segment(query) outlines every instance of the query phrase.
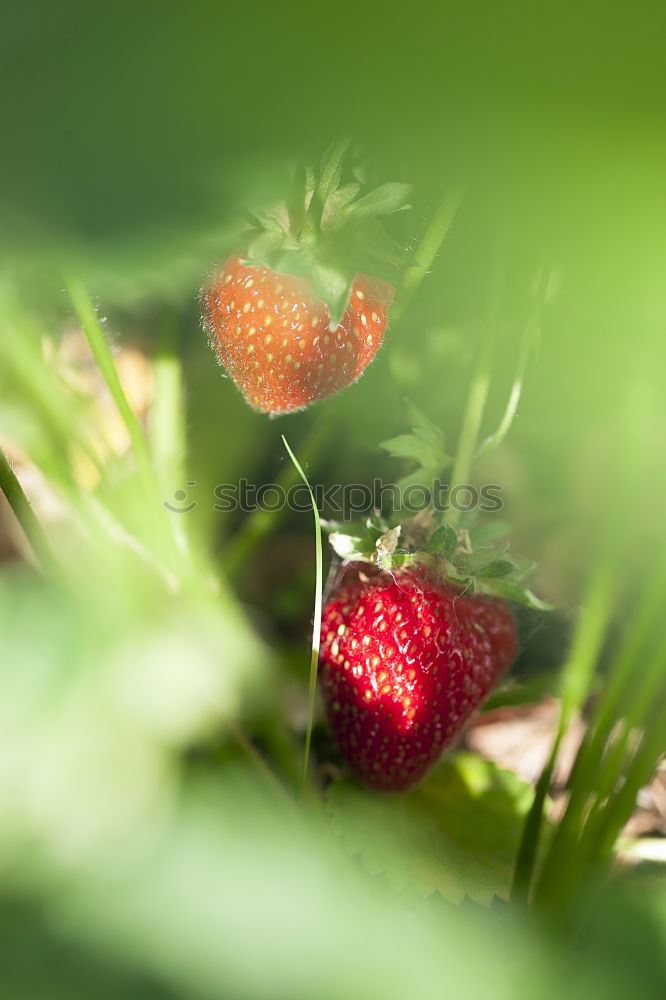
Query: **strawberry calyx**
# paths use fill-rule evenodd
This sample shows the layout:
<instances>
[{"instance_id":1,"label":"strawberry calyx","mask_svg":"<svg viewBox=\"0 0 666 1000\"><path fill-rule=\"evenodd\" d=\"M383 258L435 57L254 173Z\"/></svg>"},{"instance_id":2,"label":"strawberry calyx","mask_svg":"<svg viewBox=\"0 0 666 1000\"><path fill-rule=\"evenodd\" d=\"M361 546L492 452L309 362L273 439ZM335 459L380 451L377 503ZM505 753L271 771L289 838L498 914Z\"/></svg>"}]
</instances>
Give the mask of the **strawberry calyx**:
<instances>
[{"instance_id":1,"label":"strawberry calyx","mask_svg":"<svg viewBox=\"0 0 666 1000\"><path fill-rule=\"evenodd\" d=\"M467 593L485 593L513 601L538 610L552 610L553 606L536 595L526 581L535 568L533 563L517 560L510 555L508 543L489 545L476 543L473 532L465 528L457 530L446 522L437 525L434 511L426 509L412 518L392 527L377 513L363 521L343 524L323 522L330 544L338 556L345 562L360 561L371 563L384 570L391 571L420 566Z\"/></svg>"},{"instance_id":2,"label":"strawberry calyx","mask_svg":"<svg viewBox=\"0 0 666 1000\"><path fill-rule=\"evenodd\" d=\"M342 182L343 162L348 143L340 142L331 148L317 170L307 168L298 170L290 197L265 211L244 213L252 228L246 235L244 262L247 266L267 266L278 272L308 278L316 295L326 303L331 315L331 327L337 325L347 306L353 281L357 274L368 274L390 282L395 281L397 271L409 262L408 251L388 235L379 219L410 207L408 201L412 188L407 184L389 182L364 193L359 181Z\"/></svg>"}]
</instances>

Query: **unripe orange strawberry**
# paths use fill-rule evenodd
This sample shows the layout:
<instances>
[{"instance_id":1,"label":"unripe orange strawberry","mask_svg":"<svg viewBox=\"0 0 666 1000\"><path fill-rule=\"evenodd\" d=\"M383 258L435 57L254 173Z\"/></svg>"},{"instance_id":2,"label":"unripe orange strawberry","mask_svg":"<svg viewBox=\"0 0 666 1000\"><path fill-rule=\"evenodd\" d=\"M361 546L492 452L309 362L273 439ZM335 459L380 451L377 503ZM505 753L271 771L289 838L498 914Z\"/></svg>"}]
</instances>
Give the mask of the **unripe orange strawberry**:
<instances>
[{"instance_id":1,"label":"unripe orange strawberry","mask_svg":"<svg viewBox=\"0 0 666 1000\"><path fill-rule=\"evenodd\" d=\"M220 267L202 296L204 324L220 361L252 407L271 414L289 413L331 395L355 381L374 357L382 342L394 289L386 282L359 274L354 278L348 303L337 325L332 326L329 305L315 295L307 279L279 273L266 266L249 267L236 255Z\"/></svg>"}]
</instances>

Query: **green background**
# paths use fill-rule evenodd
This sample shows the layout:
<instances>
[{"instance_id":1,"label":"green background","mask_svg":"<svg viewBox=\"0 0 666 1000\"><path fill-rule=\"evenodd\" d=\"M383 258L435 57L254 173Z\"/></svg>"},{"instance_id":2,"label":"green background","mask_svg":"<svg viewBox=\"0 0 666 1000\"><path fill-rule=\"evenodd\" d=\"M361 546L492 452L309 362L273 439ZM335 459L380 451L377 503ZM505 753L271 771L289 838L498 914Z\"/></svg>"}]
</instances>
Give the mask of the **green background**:
<instances>
[{"instance_id":1,"label":"green background","mask_svg":"<svg viewBox=\"0 0 666 1000\"><path fill-rule=\"evenodd\" d=\"M185 379L183 417L198 508L187 523L217 566L240 519L212 511L215 484L275 481L286 461L279 435L286 434L297 455L318 434L307 472L315 483L390 481L405 471L377 445L406 429L402 396L411 397L443 430L451 452L483 328L496 264L501 284L487 433L503 411L540 268L552 269L539 349L530 360L521 407L507 442L474 471L477 482L501 482L515 550L538 563L535 587L560 607L552 622L531 618L523 670L536 674L560 661L564 631L599 554L608 517L627 544L620 589L627 607L663 542L666 341L666 118L662 4L173 3L129 2L4 5L0 43L0 257L3 279L55 337L72 316L61 273L73 269L84 276L114 338L154 353L161 323L172 324ZM246 713L270 748L270 713L304 688L312 591L312 541L309 515L290 514L243 564L217 606L196 591L183 602L165 597L111 546L91 553L72 540L73 585L63 594L7 570L0 590L7 744L0 776L2 915L7 997L91 996L164 997L498 996L658 996L664 980L664 878L627 878L596 902L579 963L554 935L476 907L490 896L484 872L475 902L456 910L435 893L424 901L407 877L396 893L348 865L319 829L320 816L287 813L223 741L220 773L196 755L215 729L210 716ZM415 246L441 197L461 186L466 192L451 233L410 309L391 329L376 360L358 385L308 412L273 421L252 412L216 366L199 325L197 294L202 275L232 249L239 208L264 204L283 191L293 158L313 158L339 135L349 135L374 181L399 180L414 184L413 209L393 221L394 236ZM29 425L30 403L6 362L20 333L9 321L0 328L0 429L22 442L47 439ZM517 796L492 777L490 805L523 816ZM468 776L453 831L478 821ZM184 483L163 481L165 500ZM379 837L386 820L366 820Z\"/></svg>"}]
</instances>

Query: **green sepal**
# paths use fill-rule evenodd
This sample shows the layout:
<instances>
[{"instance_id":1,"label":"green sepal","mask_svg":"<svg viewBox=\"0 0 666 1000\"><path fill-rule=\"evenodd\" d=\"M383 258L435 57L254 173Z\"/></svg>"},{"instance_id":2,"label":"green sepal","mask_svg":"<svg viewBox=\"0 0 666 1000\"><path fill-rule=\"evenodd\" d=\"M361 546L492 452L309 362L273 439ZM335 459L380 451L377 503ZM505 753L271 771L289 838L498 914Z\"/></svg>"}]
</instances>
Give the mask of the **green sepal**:
<instances>
[{"instance_id":1,"label":"green sepal","mask_svg":"<svg viewBox=\"0 0 666 1000\"><path fill-rule=\"evenodd\" d=\"M483 577L486 579L498 579L506 577L514 573L517 565L513 560L506 558L500 558L495 560L485 567L483 571Z\"/></svg>"},{"instance_id":2,"label":"green sepal","mask_svg":"<svg viewBox=\"0 0 666 1000\"><path fill-rule=\"evenodd\" d=\"M353 281L353 277L346 276L340 271L317 263L310 269L309 274L315 294L327 303L331 315L330 326L334 330L339 323L348 305Z\"/></svg>"},{"instance_id":3,"label":"green sepal","mask_svg":"<svg viewBox=\"0 0 666 1000\"><path fill-rule=\"evenodd\" d=\"M345 216L343 210L354 200L362 187L357 183L349 183L330 193L323 207L321 217L321 230L332 229L344 224Z\"/></svg>"},{"instance_id":4,"label":"green sepal","mask_svg":"<svg viewBox=\"0 0 666 1000\"><path fill-rule=\"evenodd\" d=\"M408 199L414 188L408 184L393 182L389 182L379 186L347 206L346 215L358 218L373 216L392 214L398 211L409 209Z\"/></svg>"},{"instance_id":5,"label":"green sepal","mask_svg":"<svg viewBox=\"0 0 666 1000\"><path fill-rule=\"evenodd\" d=\"M283 233L278 229L272 229L259 233L248 245L246 255L246 263L251 266L259 263L281 247L283 243Z\"/></svg>"},{"instance_id":6,"label":"green sepal","mask_svg":"<svg viewBox=\"0 0 666 1000\"><path fill-rule=\"evenodd\" d=\"M264 211L243 213L254 229L246 238L246 255L249 266L267 266L279 272L307 278L312 281L314 292L329 306L332 327L338 324L348 304L350 289L357 274L366 273L393 283L399 269L409 261L409 255L403 246L388 236L377 218L407 208L406 200L411 190L411 185L390 182L364 194L358 180L342 183L343 164L348 142L337 142L330 148L317 171L304 167L297 170L288 200Z\"/></svg>"},{"instance_id":7,"label":"green sepal","mask_svg":"<svg viewBox=\"0 0 666 1000\"><path fill-rule=\"evenodd\" d=\"M437 528L433 533L429 541L427 550L430 554L443 556L447 560L451 560L457 546L457 534L454 528L450 525L445 523Z\"/></svg>"},{"instance_id":8,"label":"green sepal","mask_svg":"<svg viewBox=\"0 0 666 1000\"><path fill-rule=\"evenodd\" d=\"M532 564L513 560L508 554L508 544L493 548L470 549L469 533L465 530L457 531L448 522L436 527L425 540L425 548L413 547L409 541L418 535L416 518L391 527L380 517L375 517L345 525L329 522L324 524L334 551L344 562L357 561L370 562L387 571L403 569L411 565L424 567L467 593L495 595L541 611L553 610L553 605L539 598L524 581L523 577L534 568ZM422 530L422 522L418 526Z\"/></svg>"},{"instance_id":9,"label":"green sepal","mask_svg":"<svg viewBox=\"0 0 666 1000\"><path fill-rule=\"evenodd\" d=\"M459 574L464 578L483 575L486 569L498 561L500 557L505 555L508 550L508 543L499 549L487 547L476 549L470 552L458 551L452 556L452 560Z\"/></svg>"},{"instance_id":10,"label":"green sepal","mask_svg":"<svg viewBox=\"0 0 666 1000\"><path fill-rule=\"evenodd\" d=\"M481 588L483 592L495 595L521 604L536 610L545 611L551 611L555 608L552 603L542 600L525 584L521 581L516 579L491 579L483 577L481 581Z\"/></svg>"},{"instance_id":11,"label":"green sepal","mask_svg":"<svg viewBox=\"0 0 666 1000\"><path fill-rule=\"evenodd\" d=\"M377 553L377 542L390 531L390 527L386 521L380 517L369 517L362 521L344 522L322 521L322 527L328 534L330 544L338 556L345 560L373 561Z\"/></svg>"}]
</instances>

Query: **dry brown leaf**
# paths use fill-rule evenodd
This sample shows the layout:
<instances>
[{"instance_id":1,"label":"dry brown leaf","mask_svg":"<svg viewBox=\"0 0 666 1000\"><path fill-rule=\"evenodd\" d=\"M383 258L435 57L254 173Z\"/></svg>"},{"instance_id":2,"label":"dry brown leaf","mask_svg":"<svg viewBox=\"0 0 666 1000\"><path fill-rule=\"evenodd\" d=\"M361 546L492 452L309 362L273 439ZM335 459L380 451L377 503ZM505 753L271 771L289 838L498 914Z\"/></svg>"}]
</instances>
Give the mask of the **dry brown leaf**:
<instances>
[{"instance_id":1,"label":"dry brown leaf","mask_svg":"<svg viewBox=\"0 0 666 1000\"><path fill-rule=\"evenodd\" d=\"M555 736L559 712L559 704L556 698L549 697L536 704L503 707L481 714L469 727L464 740L465 745L501 767L512 771L524 780L535 784L549 757ZM633 839L657 834L666 835L666 760L662 762L650 784L640 791L634 813L623 831L622 837ZM549 819L556 823L565 812L568 799L566 786L585 731L585 722L576 716L563 739L554 770Z\"/></svg>"},{"instance_id":2,"label":"dry brown leaf","mask_svg":"<svg viewBox=\"0 0 666 1000\"><path fill-rule=\"evenodd\" d=\"M472 724L466 733L465 744L499 766L512 771L524 780L535 784L549 757L556 732L559 713L559 704L556 698L549 697L534 705L505 706L482 714ZM585 730L584 722L576 716L563 739L554 772L554 788L563 788L566 784Z\"/></svg>"}]
</instances>

